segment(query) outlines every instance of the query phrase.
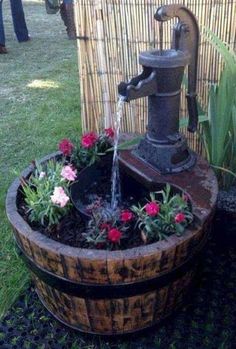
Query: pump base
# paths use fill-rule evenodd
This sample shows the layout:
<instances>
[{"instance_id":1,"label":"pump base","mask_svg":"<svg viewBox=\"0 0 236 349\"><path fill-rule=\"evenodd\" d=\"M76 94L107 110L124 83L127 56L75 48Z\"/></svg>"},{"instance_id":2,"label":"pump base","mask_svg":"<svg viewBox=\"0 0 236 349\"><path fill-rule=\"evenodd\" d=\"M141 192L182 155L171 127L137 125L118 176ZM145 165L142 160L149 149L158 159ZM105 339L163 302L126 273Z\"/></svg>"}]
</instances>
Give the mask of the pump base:
<instances>
[{"instance_id":1,"label":"pump base","mask_svg":"<svg viewBox=\"0 0 236 349\"><path fill-rule=\"evenodd\" d=\"M190 168L194 166L196 162L196 154L188 148L186 139L182 134L180 138L175 144L162 144L150 142L146 137L140 142L136 149L133 150L133 154L137 157L148 163L156 169L162 174L174 173L178 173Z\"/></svg>"}]
</instances>

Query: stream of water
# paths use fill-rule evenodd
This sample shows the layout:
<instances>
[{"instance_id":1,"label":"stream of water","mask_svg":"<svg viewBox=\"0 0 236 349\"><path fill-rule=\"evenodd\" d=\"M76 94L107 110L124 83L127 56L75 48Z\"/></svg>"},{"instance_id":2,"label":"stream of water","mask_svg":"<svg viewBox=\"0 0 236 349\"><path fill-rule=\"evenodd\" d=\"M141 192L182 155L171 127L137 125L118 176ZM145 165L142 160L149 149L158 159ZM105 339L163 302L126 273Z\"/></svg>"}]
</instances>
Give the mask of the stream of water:
<instances>
[{"instance_id":1,"label":"stream of water","mask_svg":"<svg viewBox=\"0 0 236 349\"><path fill-rule=\"evenodd\" d=\"M117 105L116 116L114 124L114 147L113 162L112 166L111 187L111 208L113 212L116 211L121 199L121 195L120 180L119 172L118 151L118 147L120 132L120 128L122 116L124 101L123 97L119 97ZM160 55L162 55L163 51L163 22L159 22L159 34L160 40L159 45L160 51Z\"/></svg>"},{"instance_id":2,"label":"stream of water","mask_svg":"<svg viewBox=\"0 0 236 349\"><path fill-rule=\"evenodd\" d=\"M120 179L119 172L118 151L118 147L120 132L120 128L122 116L124 101L122 97L119 97L117 105L116 116L114 126L114 145L113 162L112 166L111 187L111 208L114 212L116 210L120 201L121 197Z\"/></svg>"}]
</instances>

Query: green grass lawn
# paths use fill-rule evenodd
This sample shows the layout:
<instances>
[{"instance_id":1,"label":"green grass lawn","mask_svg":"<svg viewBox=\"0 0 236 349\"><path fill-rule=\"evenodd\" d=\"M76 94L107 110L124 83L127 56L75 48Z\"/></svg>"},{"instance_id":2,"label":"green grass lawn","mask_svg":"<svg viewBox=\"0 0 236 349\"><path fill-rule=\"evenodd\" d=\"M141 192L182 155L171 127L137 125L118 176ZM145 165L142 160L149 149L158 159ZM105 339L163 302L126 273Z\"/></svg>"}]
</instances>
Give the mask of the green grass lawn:
<instances>
[{"instance_id":1,"label":"green grass lawn","mask_svg":"<svg viewBox=\"0 0 236 349\"><path fill-rule=\"evenodd\" d=\"M65 28L59 15L47 15L44 6L44 1L36 0L23 1L28 28L32 38L30 42L19 44L14 35L11 15L8 1L3 1L4 20L6 36L6 46L9 52L7 55L0 55L0 138L1 142L0 161L0 251L0 318L4 313L26 287L29 276L22 262L17 256L14 246L11 229L5 215L5 198L8 187L17 174L22 170L34 159L38 159L48 153L57 149L58 140L80 132L80 113L79 90L76 43L67 39Z\"/></svg>"}]
</instances>

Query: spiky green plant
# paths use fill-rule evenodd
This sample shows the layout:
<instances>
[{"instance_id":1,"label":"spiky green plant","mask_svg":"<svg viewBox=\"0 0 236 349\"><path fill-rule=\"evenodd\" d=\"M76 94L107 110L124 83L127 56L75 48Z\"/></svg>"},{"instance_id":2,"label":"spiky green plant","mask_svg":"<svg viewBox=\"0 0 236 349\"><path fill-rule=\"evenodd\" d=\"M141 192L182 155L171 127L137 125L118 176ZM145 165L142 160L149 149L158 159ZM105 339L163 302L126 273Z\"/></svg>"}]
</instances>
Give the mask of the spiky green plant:
<instances>
[{"instance_id":1,"label":"spiky green plant","mask_svg":"<svg viewBox=\"0 0 236 349\"><path fill-rule=\"evenodd\" d=\"M202 34L214 47L222 57L224 65L218 84L212 84L209 92L208 109L204 113L204 108L198 103L199 114L200 112L199 121L201 125L201 130L198 134L203 144L206 154L207 159L214 169L217 176L220 187L226 189L236 183L236 54L231 48L214 34L210 29L203 27ZM187 118L181 119L180 127L187 127ZM184 84L187 85L187 81L184 77Z\"/></svg>"},{"instance_id":2,"label":"spiky green plant","mask_svg":"<svg viewBox=\"0 0 236 349\"><path fill-rule=\"evenodd\" d=\"M207 115L208 119L202 122L202 132L201 137L206 152L207 158L209 162L215 170L220 186L226 188L235 183L236 177L235 170L236 172L236 54L229 46L222 41L211 31L207 28L203 27L203 34L206 38L220 54L224 62L224 67L218 84L212 85L209 92L209 99Z\"/></svg>"}]
</instances>

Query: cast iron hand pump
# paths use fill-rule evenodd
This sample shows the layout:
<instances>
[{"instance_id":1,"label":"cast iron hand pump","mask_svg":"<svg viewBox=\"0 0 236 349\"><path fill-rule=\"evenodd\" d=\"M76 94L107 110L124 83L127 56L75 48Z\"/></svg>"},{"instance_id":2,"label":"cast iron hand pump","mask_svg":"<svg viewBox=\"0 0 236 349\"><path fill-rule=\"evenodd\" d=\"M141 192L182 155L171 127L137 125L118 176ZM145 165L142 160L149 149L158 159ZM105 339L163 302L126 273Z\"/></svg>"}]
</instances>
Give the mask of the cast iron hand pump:
<instances>
[{"instance_id":1,"label":"cast iron hand pump","mask_svg":"<svg viewBox=\"0 0 236 349\"><path fill-rule=\"evenodd\" d=\"M140 143L135 151L136 155L156 168L162 173L173 173L182 171L191 167L195 164L195 154L188 148L186 139L183 135L179 133L179 114L181 85L185 67L188 66L188 89L187 98L189 117L189 124L188 129L191 133L196 131L198 122L198 116L196 98L196 87L197 63L199 36L199 31L197 22L192 12L185 7L180 5L168 5L158 8L154 16L157 21L164 22L176 17L179 19L174 28L172 45L170 49L161 51L159 50L153 50L141 52L139 56L139 61L143 68L143 72L129 81L128 83L121 82L118 87L119 94L126 101L148 96L148 121L147 132L144 139Z\"/></svg>"}]
</instances>

